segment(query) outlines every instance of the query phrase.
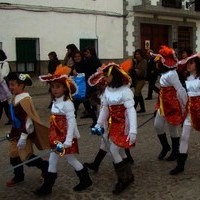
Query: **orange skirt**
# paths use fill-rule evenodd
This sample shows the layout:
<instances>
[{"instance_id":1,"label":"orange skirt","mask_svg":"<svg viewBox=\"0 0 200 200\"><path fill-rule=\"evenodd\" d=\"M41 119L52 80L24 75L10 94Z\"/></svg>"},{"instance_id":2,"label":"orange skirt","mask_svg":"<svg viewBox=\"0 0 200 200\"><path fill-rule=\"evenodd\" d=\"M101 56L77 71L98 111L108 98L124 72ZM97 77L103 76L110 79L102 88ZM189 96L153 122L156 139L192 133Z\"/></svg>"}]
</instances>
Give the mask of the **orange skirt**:
<instances>
[{"instance_id":1,"label":"orange skirt","mask_svg":"<svg viewBox=\"0 0 200 200\"><path fill-rule=\"evenodd\" d=\"M189 97L188 106L187 105L188 112L190 115L191 121L191 125L195 130L200 131L200 96L195 96L197 97Z\"/></svg>"},{"instance_id":2,"label":"orange skirt","mask_svg":"<svg viewBox=\"0 0 200 200\"><path fill-rule=\"evenodd\" d=\"M125 136L125 115L126 107L125 109L124 105L111 105L113 106L109 106L109 115L110 113L109 122L109 136L114 144L115 144L120 147L125 148L129 148L135 145L136 144L129 145L129 142L126 142L127 136L126 134Z\"/></svg>"},{"instance_id":3,"label":"orange skirt","mask_svg":"<svg viewBox=\"0 0 200 200\"><path fill-rule=\"evenodd\" d=\"M184 117L182 114L181 107L180 103L177 97L176 91L174 87L161 87L160 90L159 95L159 99L158 106L160 110L161 116L163 116L166 120L168 122L173 125L181 125L179 124L183 123Z\"/></svg>"},{"instance_id":4,"label":"orange skirt","mask_svg":"<svg viewBox=\"0 0 200 200\"><path fill-rule=\"evenodd\" d=\"M67 128L67 121L65 116L63 115L58 115L52 114L50 117L50 122L49 139L50 145L52 149L54 149L56 148L56 144L55 143L59 141L59 142L64 143L66 138ZM65 154L70 154L79 153L78 144L78 142L76 138L73 138L72 145L71 147L67 148L65 148Z\"/></svg>"}]
</instances>

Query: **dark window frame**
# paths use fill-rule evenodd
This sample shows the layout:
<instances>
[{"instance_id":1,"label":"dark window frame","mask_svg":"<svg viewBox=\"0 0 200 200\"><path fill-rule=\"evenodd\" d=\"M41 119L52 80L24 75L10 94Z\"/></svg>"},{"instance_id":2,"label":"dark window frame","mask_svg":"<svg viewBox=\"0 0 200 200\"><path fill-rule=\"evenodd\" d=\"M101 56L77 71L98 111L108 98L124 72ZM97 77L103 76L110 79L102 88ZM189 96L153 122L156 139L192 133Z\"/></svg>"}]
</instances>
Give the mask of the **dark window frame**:
<instances>
[{"instance_id":1,"label":"dark window frame","mask_svg":"<svg viewBox=\"0 0 200 200\"><path fill-rule=\"evenodd\" d=\"M98 39L96 38L81 38L79 39L80 45L80 47L79 47L82 52L84 49L85 48L90 47L90 46L95 48L95 50L98 57ZM83 43L89 43L86 45L84 44L83 46ZM93 45L90 45L91 44Z\"/></svg>"},{"instance_id":2,"label":"dark window frame","mask_svg":"<svg viewBox=\"0 0 200 200\"><path fill-rule=\"evenodd\" d=\"M181 9L182 7L182 0L162 0L162 6L165 7L174 8Z\"/></svg>"},{"instance_id":3,"label":"dark window frame","mask_svg":"<svg viewBox=\"0 0 200 200\"><path fill-rule=\"evenodd\" d=\"M37 68L37 62L39 61L38 57L39 58L39 38L35 38L17 37L16 39L15 37L16 45L16 70L17 72L28 73L35 73ZM26 49L22 51L21 51L24 44L22 43L26 43L25 44ZM27 50L27 48L30 44L31 45L30 47L35 48L31 51L31 49L29 47ZM30 51L29 53L33 53L35 55L28 55L27 51ZM29 67L30 64L34 66L33 67L31 71ZM23 70L21 69L24 68Z\"/></svg>"}]
</instances>

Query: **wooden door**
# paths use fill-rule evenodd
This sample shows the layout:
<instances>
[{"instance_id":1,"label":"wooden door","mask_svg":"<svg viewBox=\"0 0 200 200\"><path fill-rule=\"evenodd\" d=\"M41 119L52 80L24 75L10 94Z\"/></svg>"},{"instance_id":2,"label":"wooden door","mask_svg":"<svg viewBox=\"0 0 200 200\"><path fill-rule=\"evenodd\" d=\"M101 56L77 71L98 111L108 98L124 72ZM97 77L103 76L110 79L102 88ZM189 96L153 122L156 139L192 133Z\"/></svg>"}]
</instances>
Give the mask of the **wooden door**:
<instances>
[{"instance_id":1,"label":"wooden door","mask_svg":"<svg viewBox=\"0 0 200 200\"><path fill-rule=\"evenodd\" d=\"M142 23L140 26L141 36L141 49L144 50L145 50L145 45L146 41L150 41L150 50L151 48L154 52L158 52L158 49L159 51L161 45L168 45L169 37L169 26L165 25L149 24Z\"/></svg>"}]
</instances>

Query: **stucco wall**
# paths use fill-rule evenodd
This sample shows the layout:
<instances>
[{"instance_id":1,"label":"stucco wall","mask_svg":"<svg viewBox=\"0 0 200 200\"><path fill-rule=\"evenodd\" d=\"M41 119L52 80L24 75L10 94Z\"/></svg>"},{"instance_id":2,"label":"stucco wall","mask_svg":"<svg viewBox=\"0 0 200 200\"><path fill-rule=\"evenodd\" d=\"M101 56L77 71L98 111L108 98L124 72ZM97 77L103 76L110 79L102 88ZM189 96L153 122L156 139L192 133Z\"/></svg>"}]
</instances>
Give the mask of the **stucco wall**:
<instances>
[{"instance_id":1,"label":"stucco wall","mask_svg":"<svg viewBox=\"0 0 200 200\"><path fill-rule=\"evenodd\" d=\"M40 44L40 60L48 60L47 54L51 51L56 51L60 59L63 59L66 52L65 48L67 44L72 43L76 44L79 48L79 39L98 39L98 47L99 57L102 59L119 59L123 58L123 17L108 16L91 14L78 14L78 11L74 13L43 12L34 12L19 10L0 10L0 40L3 44L3 49L7 52L9 60L12 61L16 60L15 37L39 38ZM0 1L1 2L6 2L14 4L18 4L40 5L52 7L65 7L78 8L82 9L103 11L107 13L113 12L120 15L123 15L123 5L122 0L110 0L109 2L105 0L98 1L86 0L64 0L47 0L49 1L32 0L26 1L24 0Z\"/></svg>"}]
</instances>

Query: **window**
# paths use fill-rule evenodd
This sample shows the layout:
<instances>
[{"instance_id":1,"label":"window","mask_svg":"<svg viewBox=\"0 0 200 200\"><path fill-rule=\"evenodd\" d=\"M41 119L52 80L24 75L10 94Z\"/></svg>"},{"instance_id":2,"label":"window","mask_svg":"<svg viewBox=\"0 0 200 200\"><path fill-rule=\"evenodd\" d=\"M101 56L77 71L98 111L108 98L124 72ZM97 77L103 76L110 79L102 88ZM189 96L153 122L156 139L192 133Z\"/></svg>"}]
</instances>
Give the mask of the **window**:
<instances>
[{"instance_id":1,"label":"window","mask_svg":"<svg viewBox=\"0 0 200 200\"><path fill-rule=\"evenodd\" d=\"M37 71L36 70L36 64L38 59L39 51L39 39L31 38L16 38L16 46L17 70L19 72L25 72L29 73Z\"/></svg>"},{"instance_id":2,"label":"window","mask_svg":"<svg viewBox=\"0 0 200 200\"><path fill-rule=\"evenodd\" d=\"M195 0L195 11L200 11L200 2L197 1L199 0Z\"/></svg>"},{"instance_id":3,"label":"window","mask_svg":"<svg viewBox=\"0 0 200 200\"><path fill-rule=\"evenodd\" d=\"M80 39L80 51L83 51L85 48L90 47L94 47L96 51L96 52L98 56L98 40L96 39Z\"/></svg>"},{"instance_id":4,"label":"window","mask_svg":"<svg viewBox=\"0 0 200 200\"><path fill-rule=\"evenodd\" d=\"M179 27L178 28L178 43L179 57L181 56L180 54L183 49L193 49L192 46L192 39L193 31L192 27L185 27L181 26Z\"/></svg>"},{"instance_id":5,"label":"window","mask_svg":"<svg viewBox=\"0 0 200 200\"><path fill-rule=\"evenodd\" d=\"M177 8L182 8L182 0L162 0L162 6L166 7Z\"/></svg>"}]
</instances>

